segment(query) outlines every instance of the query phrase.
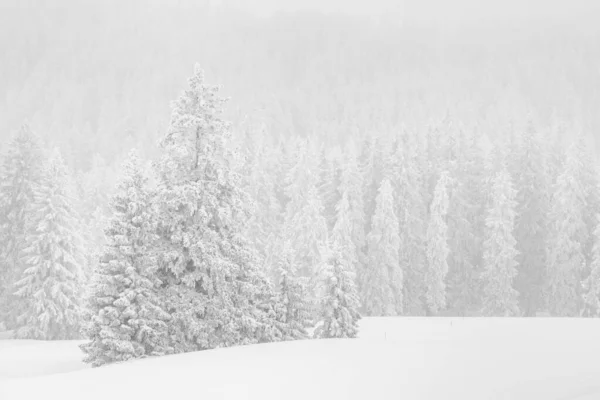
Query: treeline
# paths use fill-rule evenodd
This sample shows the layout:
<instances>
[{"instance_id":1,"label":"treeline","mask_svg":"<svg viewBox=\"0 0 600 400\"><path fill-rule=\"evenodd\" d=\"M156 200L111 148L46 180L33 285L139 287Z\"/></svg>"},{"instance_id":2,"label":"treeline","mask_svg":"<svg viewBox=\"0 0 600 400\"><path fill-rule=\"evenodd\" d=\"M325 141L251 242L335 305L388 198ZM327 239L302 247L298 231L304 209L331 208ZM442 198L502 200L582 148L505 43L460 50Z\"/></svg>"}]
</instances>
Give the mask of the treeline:
<instances>
[{"instance_id":1,"label":"treeline","mask_svg":"<svg viewBox=\"0 0 600 400\"><path fill-rule=\"evenodd\" d=\"M501 139L490 142L478 130L466 128L451 115L437 124L414 131L409 130L352 138L343 146L328 147L314 139L270 142L260 123L249 129L238 147L245 149L246 188L256 201L248 235L261 255L264 268L276 282L278 274L277 266L288 242L295 253L295 262L303 273L314 277L328 239L334 238L343 243L356 273L363 314L371 315L534 316L538 315L569 316L598 316L598 214L600 207L597 164L589 145L589 136L568 127L557 127L574 133L572 141L537 127L532 120L524 124L514 124L512 130Z\"/></svg>"}]
</instances>

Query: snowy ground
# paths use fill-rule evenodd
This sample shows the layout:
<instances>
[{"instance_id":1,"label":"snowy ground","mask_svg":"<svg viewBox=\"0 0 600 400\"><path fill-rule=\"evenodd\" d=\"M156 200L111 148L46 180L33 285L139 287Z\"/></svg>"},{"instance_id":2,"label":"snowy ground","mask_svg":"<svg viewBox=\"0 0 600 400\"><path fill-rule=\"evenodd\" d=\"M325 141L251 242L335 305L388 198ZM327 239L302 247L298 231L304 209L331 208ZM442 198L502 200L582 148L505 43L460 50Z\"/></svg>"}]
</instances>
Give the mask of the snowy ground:
<instances>
[{"instance_id":1,"label":"snowy ground","mask_svg":"<svg viewBox=\"0 0 600 400\"><path fill-rule=\"evenodd\" d=\"M329 400L439 399L450 400L600 400L600 319L482 319L368 318L362 321L360 338L355 340L328 340L282 343L224 349L145 360L93 369L82 364L77 342L0 341L0 400L36 399L86 400L95 399L174 399L180 396L184 399Z\"/></svg>"}]
</instances>

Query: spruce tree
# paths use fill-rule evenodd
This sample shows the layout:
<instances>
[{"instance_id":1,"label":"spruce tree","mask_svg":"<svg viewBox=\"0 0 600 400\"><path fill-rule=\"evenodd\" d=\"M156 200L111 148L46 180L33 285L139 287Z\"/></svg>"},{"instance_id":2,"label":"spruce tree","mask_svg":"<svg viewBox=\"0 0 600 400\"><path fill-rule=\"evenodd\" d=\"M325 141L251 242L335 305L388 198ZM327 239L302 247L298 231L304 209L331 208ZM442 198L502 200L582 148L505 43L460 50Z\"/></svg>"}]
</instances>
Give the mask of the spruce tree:
<instances>
[{"instance_id":1,"label":"spruce tree","mask_svg":"<svg viewBox=\"0 0 600 400\"><path fill-rule=\"evenodd\" d=\"M559 176L555 185L551 203L549 218L550 224L547 245L547 270L546 293L549 310L555 316L575 316L579 314L581 306L581 275L585 265L584 247L586 240L586 224L584 220L584 211L587 194L584 186L580 179L581 161L578 157L576 149L574 145L569 148L563 171Z\"/></svg>"},{"instance_id":2,"label":"spruce tree","mask_svg":"<svg viewBox=\"0 0 600 400\"><path fill-rule=\"evenodd\" d=\"M449 249L448 272L447 306L453 315L469 315L479 311L482 296L480 282L483 228L484 222L484 210L482 206L483 162L478 143L473 133L460 130L455 140L454 157L449 165L449 175L454 183L448 193L449 198L448 213L448 245Z\"/></svg>"},{"instance_id":3,"label":"spruce tree","mask_svg":"<svg viewBox=\"0 0 600 400\"><path fill-rule=\"evenodd\" d=\"M18 317L16 334L17 338L52 340L80 338L81 307L84 255L84 245L77 229L79 217L73 205L74 197L70 177L59 152L55 150L44 169L42 180L36 189L36 199L31 211L32 223L36 228L27 239L27 247L23 249L25 269L22 278L15 283L15 294L25 301L26 307Z\"/></svg>"},{"instance_id":4,"label":"spruce tree","mask_svg":"<svg viewBox=\"0 0 600 400\"><path fill-rule=\"evenodd\" d=\"M410 315L422 315L424 311L425 281L425 270L426 264L424 235L427 212L423 192L424 185L422 171L419 170L417 148L412 137L408 136L405 140L397 149L393 158L393 175L397 194L395 208L399 223L400 249L400 268L405 272L404 276L403 295L406 313Z\"/></svg>"},{"instance_id":5,"label":"spruce tree","mask_svg":"<svg viewBox=\"0 0 600 400\"><path fill-rule=\"evenodd\" d=\"M448 258L449 250L447 241L448 237L446 218L449 203L447 191L450 182L448 174L445 170L440 176L435 188L433 200L430 207L430 217L427 230L427 266L425 279L426 285L426 302L429 312L435 314L446 308L446 285L445 281L448 270Z\"/></svg>"},{"instance_id":6,"label":"spruce tree","mask_svg":"<svg viewBox=\"0 0 600 400\"><path fill-rule=\"evenodd\" d=\"M360 319L360 315L358 311L360 304L354 280L354 274L351 270L351 268L339 245L334 242L324 271L322 284L324 285L323 295L321 299L322 322L315 332L315 337L322 338L355 338L358 332L358 322Z\"/></svg>"},{"instance_id":7,"label":"spruce tree","mask_svg":"<svg viewBox=\"0 0 600 400\"><path fill-rule=\"evenodd\" d=\"M107 244L101 257L101 261L94 273L88 290L87 307L92 319L84 325L83 333L89 342L80 346L86 354L85 361L95 367L110 363L151 356L156 356L170 353L167 325L171 318L162 308L159 288L161 283L156 274L156 255L154 247L156 243L155 214L152 209L152 196L147 187L147 180L136 152L132 151L123 166L124 175L112 200L113 215L106 230Z\"/></svg>"},{"instance_id":8,"label":"spruce tree","mask_svg":"<svg viewBox=\"0 0 600 400\"><path fill-rule=\"evenodd\" d=\"M402 295L403 275L400 269L399 256L399 234L398 221L394 211L394 198L392 186L388 179L383 179L376 201L375 213L373 219L371 232L367 235L367 256L368 260L362 283L362 305L368 315L374 316L395 315L402 312Z\"/></svg>"},{"instance_id":9,"label":"spruce tree","mask_svg":"<svg viewBox=\"0 0 600 400\"><path fill-rule=\"evenodd\" d=\"M362 177L359 167L355 149L349 145L347 151L347 155L342 167L340 183L338 190L341 198L345 197L348 205L347 214L345 206L337 205L336 223L337 227L334 224L333 235L342 230L341 227L347 227L350 233L350 236L355 253L350 253L356 255L354 271L356 275L356 281L358 289L360 290L366 259L365 250L366 241L365 228L365 214Z\"/></svg>"},{"instance_id":10,"label":"spruce tree","mask_svg":"<svg viewBox=\"0 0 600 400\"><path fill-rule=\"evenodd\" d=\"M189 80L189 86L174 103L169 129L161 144L163 154L156 166L158 178L157 202L159 243L159 278L163 281L166 309L174 318L169 326L176 352L190 351L258 342L263 331L264 315L261 307L263 287L267 282L259 268L256 254L243 235L247 230L250 198L242 189L241 177L230 164L234 156L228 146L230 135L229 125L222 117L225 100L219 96L219 88L205 84L203 72L197 65L193 75Z\"/></svg>"},{"instance_id":11,"label":"spruce tree","mask_svg":"<svg viewBox=\"0 0 600 400\"><path fill-rule=\"evenodd\" d=\"M484 285L483 314L490 316L519 316L518 299L518 293L513 287L513 281L517 274L517 260L516 240L513 235L515 220L516 192L512 186L510 176L507 170L501 170L494 179L492 201L485 222L486 227L485 232L483 263L483 281Z\"/></svg>"},{"instance_id":12,"label":"spruce tree","mask_svg":"<svg viewBox=\"0 0 600 400\"><path fill-rule=\"evenodd\" d=\"M291 340L304 339L308 338L308 334L307 329L313 325L312 314L312 308L309 302L308 279L299 275L295 265L294 254L288 241L283 247L282 255L278 264L280 280L279 283L279 295L277 300L277 304L280 308L276 315L280 324L283 340Z\"/></svg>"},{"instance_id":13,"label":"spruce tree","mask_svg":"<svg viewBox=\"0 0 600 400\"><path fill-rule=\"evenodd\" d=\"M9 144L1 166L0 175L0 321L4 322L6 329L16 329L16 319L19 313L23 311L24 299L14 295L14 285L17 280L21 279L24 268L22 260L23 250L26 246L29 235L35 228L31 220L31 211L35 198L35 190L41 179L43 158L39 139L27 125L23 125L15 134Z\"/></svg>"},{"instance_id":14,"label":"spruce tree","mask_svg":"<svg viewBox=\"0 0 600 400\"><path fill-rule=\"evenodd\" d=\"M600 214L597 214L595 219L596 227L593 233L594 246L593 246L591 262L589 266L590 272L589 276L583 283L584 291L583 298L584 306L583 315L585 316L600 317Z\"/></svg>"},{"instance_id":15,"label":"spruce tree","mask_svg":"<svg viewBox=\"0 0 600 400\"><path fill-rule=\"evenodd\" d=\"M545 271L545 249L547 230L547 216L549 205L548 191L549 187L544 150L531 122L523 135L523 142L517 151L513 174L517 195L517 218L515 226L515 238L517 242L517 250L518 274L515 280L515 289L519 291L520 307L525 316L535 316L536 312L542 308L542 288Z\"/></svg>"}]
</instances>

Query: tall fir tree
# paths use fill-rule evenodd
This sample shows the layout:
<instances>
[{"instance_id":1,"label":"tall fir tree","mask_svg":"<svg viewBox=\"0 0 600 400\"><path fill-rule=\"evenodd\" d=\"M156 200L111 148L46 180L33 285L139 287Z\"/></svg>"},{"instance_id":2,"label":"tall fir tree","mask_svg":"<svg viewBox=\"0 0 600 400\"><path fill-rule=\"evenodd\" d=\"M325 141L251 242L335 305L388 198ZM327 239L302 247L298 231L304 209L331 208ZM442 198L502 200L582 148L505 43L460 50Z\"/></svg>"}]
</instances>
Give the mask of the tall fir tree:
<instances>
[{"instance_id":1,"label":"tall fir tree","mask_svg":"<svg viewBox=\"0 0 600 400\"><path fill-rule=\"evenodd\" d=\"M595 219L596 227L593 233L594 247L593 245L592 255L589 267L590 273L589 275L583 283L583 290L584 288L583 298L584 306L582 314L583 316L594 317L600 317L600 214L597 214Z\"/></svg>"},{"instance_id":2,"label":"tall fir tree","mask_svg":"<svg viewBox=\"0 0 600 400\"><path fill-rule=\"evenodd\" d=\"M483 273L482 277L484 285L483 314L490 316L519 316L518 293L513 287L513 281L517 274L517 258L516 241L513 234L515 222L516 192L512 185L511 178L506 169L498 173L494 180L492 202L488 211L485 222L486 227L485 232L483 263Z\"/></svg>"},{"instance_id":3,"label":"tall fir tree","mask_svg":"<svg viewBox=\"0 0 600 400\"><path fill-rule=\"evenodd\" d=\"M167 311L174 317L170 327L176 353L180 352L258 342L266 322L261 304L267 280L259 269L256 254L244 236L249 216L249 196L242 189L241 177L230 164L235 156L227 145L230 136L229 125L222 117L225 100L219 96L219 87L206 85L203 72L196 64L193 76L189 80L189 86L173 104L170 126L161 143L163 154L157 165L158 185L156 200L159 205L157 222L160 241L159 277L163 282Z\"/></svg>"},{"instance_id":4,"label":"tall fir tree","mask_svg":"<svg viewBox=\"0 0 600 400\"><path fill-rule=\"evenodd\" d=\"M17 319L18 328L15 335L19 338L39 339L48 340L71 339L80 338L81 306L84 263L84 244L78 229L78 215L74 206L73 184L59 152L55 150L45 166L42 180L36 189L36 199L31 210L32 222L35 229L27 239L27 247L23 249L25 268L21 279L15 283L16 289L15 294L26 302L26 307Z\"/></svg>"},{"instance_id":5,"label":"tall fir tree","mask_svg":"<svg viewBox=\"0 0 600 400\"><path fill-rule=\"evenodd\" d=\"M341 198L345 197L348 204L348 217L341 209L346 209L338 203L336 211L336 225L341 225L338 227L334 226L333 235L340 231L340 228L349 225L347 229L350 231L350 236L356 256L354 271L356 275L356 282L360 291L361 276L364 272L364 267L366 262L365 247L366 243L365 226L365 218L362 176L359 166L356 151L354 147L348 146L346 154L346 158L343 164L340 181L340 185L338 189ZM348 222L338 222L341 220L346 221L346 217Z\"/></svg>"},{"instance_id":6,"label":"tall fir tree","mask_svg":"<svg viewBox=\"0 0 600 400\"><path fill-rule=\"evenodd\" d=\"M446 309L446 276L448 272L448 256L449 252L448 241L448 231L446 219L449 204L447 189L450 183L449 173L445 171L441 173L435 188L433 200L430 207L429 220L427 231L427 266L425 279L426 285L426 302L429 313L437 314L440 311Z\"/></svg>"},{"instance_id":7,"label":"tall fir tree","mask_svg":"<svg viewBox=\"0 0 600 400\"><path fill-rule=\"evenodd\" d=\"M522 143L518 148L515 155L515 161L512 173L517 191L517 218L515 226L515 238L517 242L517 250L518 274L515 281L515 289L519 291L520 308L526 316L534 316L543 305L541 298L545 272L545 249L547 230L547 216L549 205L548 191L549 187L544 148L531 121L524 132Z\"/></svg>"},{"instance_id":8,"label":"tall fir tree","mask_svg":"<svg viewBox=\"0 0 600 400\"><path fill-rule=\"evenodd\" d=\"M308 338L308 328L313 327L312 308L310 303L308 287L309 282L307 278L300 276L295 265L294 253L289 242L286 242L283 247L282 254L279 260L278 266L280 279L279 284L279 294L277 302L281 309L277 314L282 333L282 340L291 340L304 339Z\"/></svg>"},{"instance_id":9,"label":"tall fir tree","mask_svg":"<svg viewBox=\"0 0 600 400\"><path fill-rule=\"evenodd\" d=\"M547 242L546 298L549 310L554 316L575 316L579 314L581 306L581 275L585 265L584 247L587 235L584 214L587 194L584 185L580 179L582 166L576 148L573 144L569 149L563 170L559 176L555 185L550 208L549 219L550 223Z\"/></svg>"},{"instance_id":10,"label":"tall fir tree","mask_svg":"<svg viewBox=\"0 0 600 400\"><path fill-rule=\"evenodd\" d=\"M8 330L16 328L16 318L25 305L24 299L14 295L14 285L17 280L21 279L24 268L22 259L28 236L35 228L31 220L31 211L35 198L35 189L40 182L42 174L42 165L43 157L38 136L33 133L28 125L23 125L15 134L9 144L1 166L0 177L0 329L3 322Z\"/></svg>"},{"instance_id":11,"label":"tall fir tree","mask_svg":"<svg viewBox=\"0 0 600 400\"><path fill-rule=\"evenodd\" d=\"M157 239L155 223L155 214L152 209L152 196L147 186L148 179L142 168L141 162L136 152L132 151L123 166L124 175L112 200L113 216L106 230L108 241L101 258L101 262L93 275L87 295L87 309L91 317L84 327L83 332L88 342L80 346L86 354L85 361L95 367L110 363L171 353L167 325L170 320L170 315L162 309L159 287L161 283L156 274L157 265L155 247Z\"/></svg>"},{"instance_id":12,"label":"tall fir tree","mask_svg":"<svg viewBox=\"0 0 600 400\"><path fill-rule=\"evenodd\" d=\"M400 242L400 268L404 273L403 295L405 312L410 315L423 315L425 308L425 269L426 265L424 233L427 213L423 190L424 185L422 173L419 169L417 147L412 136L405 136L403 141L397 148L393 158L393 169L392 174L394 178L396 198L395 212L398 218Z\"/></svg>"},{"instance_id":13,"label":"tall fir tree","mask_svg":"<svg viewBox=\"0 0 600 400\"><path fill-rule=\"evenodd\" d=\"M480 280L481 271L479 267L481 264L484 215L482 204L483 194L483 159L477 138L472 132L460 128L455 139L455 145L453 157L449 165L449 172L451 179L454 183L449 190L448 223L448 229L449 235L448 242L450 254L448 260L448 310L454 315L471 315L479 311L482 294Z\"/></svg>"},{"instance_id":14,"label":"tall fir tree","mask_svg":"<svg viewBox=\"0 0 600 400\"><path fill-rule=\"evenodd\" d=\"M376 201L376 206L371 230L367 237L367 254L368 260L361 283L362 291L362 306L367 314L373 316L395 315L402 312L403 307L402 298L403 273L400 269L399 256L399 247L400 243L398 221L394 211L394 197L392 185L388 179L383 179Z\"/></svg>"},{"instance_id":15,"label":"tall fir tree","mask_svg":"<svg viewBox=\"0 0 600 400\"><path fill-rule=\"evenodd\" d=\"M358 311L360 303L353 273L347 259L343 254L342 248L337 243L333 242L324 272L322 285L324 286L323 293L321 300L321 308L322 312L321 323L315 332L315 337L322 338L355 338L358 332L358 322L361 317Z\"/></svg>"}]
</instances>

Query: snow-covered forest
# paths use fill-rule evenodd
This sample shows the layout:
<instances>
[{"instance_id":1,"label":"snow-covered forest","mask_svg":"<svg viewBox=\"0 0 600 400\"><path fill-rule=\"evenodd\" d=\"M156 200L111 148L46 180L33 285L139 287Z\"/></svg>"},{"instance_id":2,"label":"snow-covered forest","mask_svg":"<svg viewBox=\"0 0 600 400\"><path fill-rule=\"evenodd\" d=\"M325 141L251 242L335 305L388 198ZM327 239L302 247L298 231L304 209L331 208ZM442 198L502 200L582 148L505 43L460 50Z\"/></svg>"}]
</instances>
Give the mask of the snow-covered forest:
<instances>
[{"instance_id":1,"label":"snow-covered forest","mask_svg":"<svg viewBox=\"0 0 600 400\"><path fill-rule=\"evenodd\" d=\"M481 21L456 27L416 22L400 24L392 18L310 12L264 15L204 2L129 1L79 2L63 0L54 5L22 5L8 0L0 18L0 136L4 141L0 158L0 328L22 339L84 339L85 361L94 366L137 358L240 345L302 339L355 337L361 316L600 317L600 171L596 162L600 124L600 28L574 14L536 24Z\"/></svg>"}]
</instances>

